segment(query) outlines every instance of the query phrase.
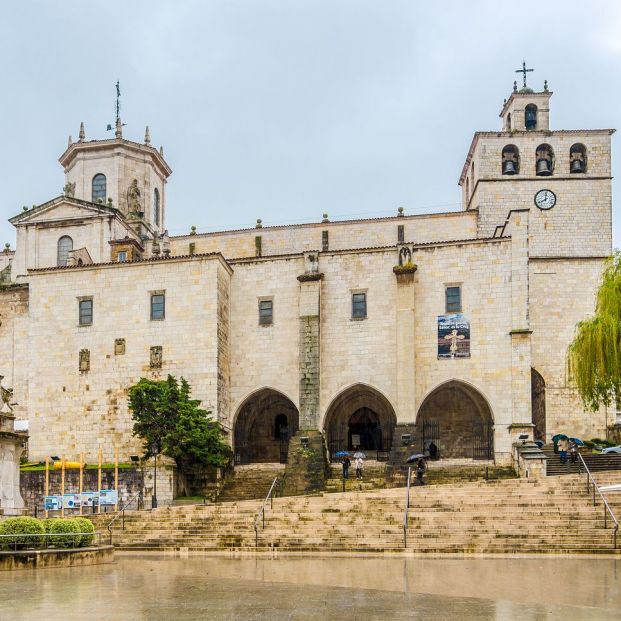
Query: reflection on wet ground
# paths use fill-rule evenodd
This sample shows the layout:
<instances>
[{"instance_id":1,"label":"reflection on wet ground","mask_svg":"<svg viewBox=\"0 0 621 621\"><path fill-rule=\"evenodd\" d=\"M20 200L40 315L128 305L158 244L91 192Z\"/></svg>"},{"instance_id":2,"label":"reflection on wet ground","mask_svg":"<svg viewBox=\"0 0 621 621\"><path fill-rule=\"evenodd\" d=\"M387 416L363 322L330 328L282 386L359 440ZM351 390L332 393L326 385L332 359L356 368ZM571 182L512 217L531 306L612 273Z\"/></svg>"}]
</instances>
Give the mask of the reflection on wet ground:
<instances>
[{"instance_id":1,"label":"reflection on wet ground","mask_svg":"<svg viewBox=\"0 0 621 621\"><path fill-rule=\"evenodd\" d=\"M0 573L0 619L22 621L85 619L90 620L153 620L180 621L190 619L254 620L291 619L447 619L540 620L570 618L574 621L584 619L621 619L621 559L563 557L478 559L385 558L344 557L253 558L191 557L182 559L169 556L119 556L114 564L89 567Z\"/></svg>"}]
</instances>

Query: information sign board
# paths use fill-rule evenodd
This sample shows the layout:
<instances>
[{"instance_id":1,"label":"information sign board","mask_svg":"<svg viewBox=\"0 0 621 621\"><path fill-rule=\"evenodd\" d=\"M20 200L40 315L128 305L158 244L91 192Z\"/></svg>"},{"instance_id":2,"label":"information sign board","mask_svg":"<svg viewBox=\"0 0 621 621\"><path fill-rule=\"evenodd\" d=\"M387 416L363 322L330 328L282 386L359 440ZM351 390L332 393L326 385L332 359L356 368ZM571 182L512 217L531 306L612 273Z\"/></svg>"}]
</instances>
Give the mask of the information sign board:
<instances>
[{"instance_id":1,"label":"information sign board","mask_svg":"<svg viewBox=\"0 0 621 621\"><path fill-rule=\"evenodd\" d=\"M99 493L99 501L100 505L104 506L108 505L109 506L118 504L118 494L117 490L106 490L102 489Z\"/></svg>"},{"instance_id":2,"label":"information sign board","mask_svg":"<svg viewBox=\"0 0 621 621\"><path fill-rule=\"evenodd\" d=\"M62 496L46 496L44 506L46 511L57 511L62 509Z\"/></svg>"}]
</instances>

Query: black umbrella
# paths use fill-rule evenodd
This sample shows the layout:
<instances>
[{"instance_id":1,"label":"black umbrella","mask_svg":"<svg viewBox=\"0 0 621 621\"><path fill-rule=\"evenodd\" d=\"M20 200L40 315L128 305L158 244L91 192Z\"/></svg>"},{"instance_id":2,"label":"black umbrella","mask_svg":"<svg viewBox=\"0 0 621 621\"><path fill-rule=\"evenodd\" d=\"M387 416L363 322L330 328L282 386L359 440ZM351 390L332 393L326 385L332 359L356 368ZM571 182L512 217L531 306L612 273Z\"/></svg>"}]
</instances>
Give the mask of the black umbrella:
<instances>
[{"instance_id":1,"label":"black umbrella","mask_svg":"<svg viewBox=\"0 0 621 621\"><path fill-rule=\"evenodd\" d=\"M418 459L426 457L422 454L418 453L411 455L410 456L406 461L405 463L412 463L417 461Z\"/></svg>"}]
</instances>

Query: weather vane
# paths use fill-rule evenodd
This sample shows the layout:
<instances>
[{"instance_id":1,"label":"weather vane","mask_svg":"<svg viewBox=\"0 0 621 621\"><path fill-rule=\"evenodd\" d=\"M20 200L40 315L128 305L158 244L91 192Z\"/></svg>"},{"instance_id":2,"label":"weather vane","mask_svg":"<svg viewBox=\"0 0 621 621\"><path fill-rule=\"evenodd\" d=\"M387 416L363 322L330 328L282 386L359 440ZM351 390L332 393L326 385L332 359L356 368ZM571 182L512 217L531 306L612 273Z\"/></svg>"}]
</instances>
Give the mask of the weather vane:
<instances>
[{"instance_id":1,"label":"weather vane","mask_svg":"<svg viewBox=\"0 0 621 621\"><path fill-rule=\"evenodd\" d=\"M115 114L115 125L107 124L107 131L111 130L119 125L120 117L120 98L121 94L120 89L120 82L118 79L115 85L116 91ZM121 125L125 125L124 123Z\"/></svg>"},{"instance_id":2,"label":"weather vane","mask_svg":"<svg viewBox=\"0 0 621 621\"><path fill-rule=\"evenodd\" d=\"M526 73L528 72L532 72L535 70L531 68L529 69L526 68L526 64L524 60L523 61L522 69L516 70L514 71L517 73L522 73L523 75L523 87L526 88Z\"/></svg>"}]
</instances>

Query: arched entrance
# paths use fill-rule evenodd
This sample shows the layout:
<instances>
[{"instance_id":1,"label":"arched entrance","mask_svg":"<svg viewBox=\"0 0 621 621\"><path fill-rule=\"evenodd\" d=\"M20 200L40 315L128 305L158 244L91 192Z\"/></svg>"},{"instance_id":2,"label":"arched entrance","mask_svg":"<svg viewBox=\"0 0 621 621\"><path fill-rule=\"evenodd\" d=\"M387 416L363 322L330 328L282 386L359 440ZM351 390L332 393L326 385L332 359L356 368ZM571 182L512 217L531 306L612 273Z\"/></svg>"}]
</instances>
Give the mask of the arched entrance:
<instances>
[{"instance_id":1,"label":"arched entrance","mask_svg":"<svg viewBox=\"0 0 621 621\"><path fill-rule=\"evenodd\" d=\"M380 392L369 386L362 384L357 384L347 389L337 396L328 408L324 422L324 427L331 456L339 450L352 450L359 449L363 451L372 452L378 451L382 452L389 451L391 447L394 428L396 424L396 416L390 403ZM367 455L372 458L377 455Z\"/></svg>"},{"instance_id":2,"label":"arched entrance","mask_svg":"<svg viewBox=\"0 0 621 621\"><path fill-rule=\"evenodd\" d=\"M281 393L273 389L265 388L254 393L247 398L240 407L234 423L234 443L235 463L239 464L250 463L286 463L289 437L297 432L299 425L299 412L291 400Z\"/></svg>"},{"instance_id":3,"label":"arched entrance","mask_svg":"<svg viewBox=\"0 0 621 621\"><path fill-rule=\"evenodd\" d=\"M534 425L534 439L545 442L546 430L545 384L545 381L541 374L533 368L531 368L531 383L532 415L532 422Z\"/></svg>"},{"instance_id":4,"label":"arched entrance","mask_svg":"<svg viewBox=\"0 0 621 621\"><path fill-rule=\"evenodd\" d=\"M493 419L491 410L485 398L473 386L457 380L452 380L437 387L426 397L418 411L416 426L420 438L421 450L427 447L432 440L439 449L441 457L454 458L493 459Z\"/></svg>"}]
</instances>

